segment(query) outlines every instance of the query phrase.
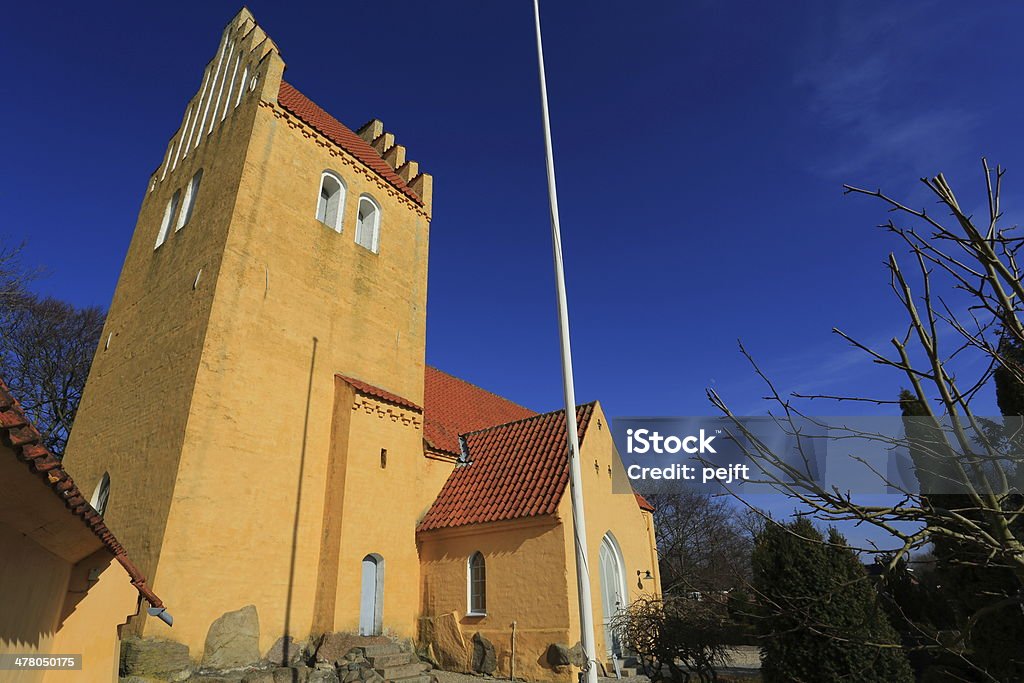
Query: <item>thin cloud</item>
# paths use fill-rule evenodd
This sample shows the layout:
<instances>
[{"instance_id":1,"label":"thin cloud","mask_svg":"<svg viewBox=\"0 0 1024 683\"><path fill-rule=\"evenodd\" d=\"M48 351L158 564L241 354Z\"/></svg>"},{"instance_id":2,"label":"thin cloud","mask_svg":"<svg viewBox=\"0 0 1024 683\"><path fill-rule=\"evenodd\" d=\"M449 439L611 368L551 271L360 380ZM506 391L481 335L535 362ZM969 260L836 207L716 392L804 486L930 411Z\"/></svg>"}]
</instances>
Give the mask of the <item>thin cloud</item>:
<instances>
[{"instance_id":1,"label":"thin cloud","mask_svg":"<svg viewBox=\"0 0 1024 683\"><path fill-rule=\"evenodd\" d=\"M847 181L867 177L879 183L906 176L907 171L923 175L974 153L971 135L979 124L979 118L960 105L948 87L939 88L938 64L944 50L951 49L950 42L964 27L950 25L953 20L929 3L909 5L892 5L884 12L870 14L852 6L843 6L820 31L815 33L803 51L802 68L795 73L794 83L807 91L807 110L821 125L833 131L834 139L824 156L814 161L818 172Z\"/></svg>"}]
</instances>

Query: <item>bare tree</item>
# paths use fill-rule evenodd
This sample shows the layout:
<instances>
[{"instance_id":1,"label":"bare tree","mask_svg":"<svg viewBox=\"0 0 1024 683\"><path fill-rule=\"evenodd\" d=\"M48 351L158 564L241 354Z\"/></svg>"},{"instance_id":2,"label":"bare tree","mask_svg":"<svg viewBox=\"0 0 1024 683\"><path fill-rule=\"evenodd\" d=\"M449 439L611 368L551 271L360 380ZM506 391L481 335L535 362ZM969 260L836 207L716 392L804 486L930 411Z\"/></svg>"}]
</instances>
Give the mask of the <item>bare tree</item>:
<instances>
[{"instance_id":1,"label":"bare tree","mask_svg":"<svg viewBox=\"0 0 1024 683\"><path fill-rule=\"evenodd\" d=\"M851 522L878 528L897 541L897 549L885 557L889 568L894 568L912 552L943 546L953 548L957 561L982 570L996 569L1008 576L1012 587L979 600L953 643L936 637L929 645L961 655L974 627L999 612L1020 614L1024 603L1024 498L1020 493L1022 467L1018 424L995 425L976 414L974 405L981 389L990 388L997 370L1024 384L1024 369L1007 354L1007 348L1024 348L1024 322L1021 317L1024 286L1018 260L1024 237L1016 226L1003 226L1000 199L1003 169L993 169L983 160L988 215L980 222L965 210L942 174L921 181L936 198L944 216L911 207L880 191L844 186L847 193L878 198L895 216L881 226L901 241L909 255L910 271L893 252L886 259L892 288L907 325L891 338L889 351L868 345L837 329L833 331L875 363L891 369L910 386L909 395L895 401L861 396L819 396L783 395L746 352L742 350L767 385L776 423L794 438L803 463L809 462L806 425L815 421L797 400L849 400L902 406L907 429L899 436L851 431L843 437L882 442L886 448L902 448L911 455L919 487L892 480L885 471L870 470L896 494L891 504L866 503L853 493L822 484L807 466L757 439L714 389L707 390L710 401L730 418L733 436L762 471L763 480L800 503L802 507L826 523ZM1005 675L971 663L971 680L1001 680ZM1005 655L1015 673L1022 664L1014 661L1023 634L1017 633L1018 647ZM871 463L855 456L866 469Z\"/></svg>"},{"instance_id":2,"label":"bare tree","mask_svg":"<svg viewBox=\"0 0 1024 683\"><path fill-rule=\"evenodd\" d=\"M726 497L714 496L693 489L679 489L670 493L648 494L648 498L655 508L655 524L662 583L664 590L686 593L729 590L746 584L750 570L749 564L753 535L747 527L748 523L747 514Z\"/></svg>"},{"instance_id":3,"label":"bare tree","mask_svg":"<svg viewBox=\"0 0 1024 683\"><path fill-rule=\"evenodd\" d=\"M724 605L718 601L698 600L677 595L673 596L666 595L662 599L638 598L612 620L612 626L635 655L645 675L656 683L667 680L676 683L687 683L691 681L709 682L719 680L717 670L727 662L727 648L724 634L727 617Z\"/></svg>"},{"instance_id":4,"label":"bare tree","mask_svg":"<svg viewBox=\"0 0 1024 683\"><path fill-rule=\"evenodd\" d=\"M52 298L40 298L25 291L24 284L33 275L22 267L18 258L20 250L0 249L0 375L8 385L43 436L45 445L59 458L63 454L104 323L104 313L98 307L80 308Z\"/></svg>"},{"instance_id":5,"label":"bare tree","mask_svg":"<svg viewBox=\"0 0 1024 683\"><path fill-rule=\"evenodd\" d=\"M0 314L13 309L24 302L26 284L34 278L35 274L24 267L21 261L21 256L24 245L13 247L5 245L0 239Z\"/></svg>"}]
</instances>

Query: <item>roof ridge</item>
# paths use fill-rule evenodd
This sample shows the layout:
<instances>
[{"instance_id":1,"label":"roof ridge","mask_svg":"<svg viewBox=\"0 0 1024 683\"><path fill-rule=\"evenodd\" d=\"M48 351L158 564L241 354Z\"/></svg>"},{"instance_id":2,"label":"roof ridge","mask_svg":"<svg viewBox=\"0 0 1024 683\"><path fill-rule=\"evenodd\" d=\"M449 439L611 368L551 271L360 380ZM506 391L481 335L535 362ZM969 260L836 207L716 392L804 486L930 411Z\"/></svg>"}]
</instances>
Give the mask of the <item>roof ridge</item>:
<instances>
[{"instance_id":1,"label":"roof ridge","mask_svg":"<svg viewBox=\"0 0 1024 683\"><path fill-rule=\"evenodd\" d=\"M415 411L415 412L423 413L423 408L414 402L407 398L362 379L336 372L335 376L350 385L359 393L370 396L376 399Z\"/></svg>"},{"instance_id":2,"label":"roof ridge","mask_svg":"<svg viewBox=\"0 0 1024 683\"><path fill-rule=\"evenodd\" d=\"M426 367L432 370L443 374L451 378L504 401L519 408L530 411L535 413L535 416L540 414L530 408L522 405L490 390L473 383L460 377L454 375L435 366L427 364Z\"/></svg>"},{"instance_id":3,"label":"roof ridge","mask_svg":"<svg viewBox=\"0 0 1024 683\"><path fill-rule=\"evenodd\" d=\"M544 418L559 413L565 412L565 408L562 408L537 414L528 417L499 424L460 434L460 437L479 434L492 430L505 427L532 420ZM576 410L596 405L597 401L596 400L576 405Z\"/></svg>"},{"instance_id":4,"label":"roof ridge","mask_svg":"<svg viewBox=\"0 0 1024 683\"><path fill-rule=\"evenodd\" d=\"M278 94L278 105L347 153L381 179L420 206L424 205L423 199L408 185L369 143L325 109L315 102L290 82L282 79ZM321 118L338 126L353 138L347 143L323 128L324 121L314 121L310 119ZM308 116L298 111L302 104L313 108L318 117ZM282 94L305 101L297 103L282 101ZM371 159L363 158L368 154L372 154L374 163L370 163Z\"/></svg>"}]
</instances>

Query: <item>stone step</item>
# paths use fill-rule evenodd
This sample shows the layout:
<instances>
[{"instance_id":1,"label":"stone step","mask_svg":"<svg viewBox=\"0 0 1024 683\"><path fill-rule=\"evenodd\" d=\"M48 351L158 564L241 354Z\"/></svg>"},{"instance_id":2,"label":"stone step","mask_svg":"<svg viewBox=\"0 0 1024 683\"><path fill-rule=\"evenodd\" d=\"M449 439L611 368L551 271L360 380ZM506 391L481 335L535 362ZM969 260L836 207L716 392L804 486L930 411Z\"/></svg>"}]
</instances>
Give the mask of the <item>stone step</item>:
<instances>
[{"instance_id":1,"label":"stone step","mask_svg":"<svg viewBox=\"0 0 1024 683\"><path fill-rule=\"evenodd\" d=\"M386 679L386 683L431 683L431 676L421 674L419 675L405 678L393 679Z\"/></svg>"},{"instance_id":2,"label":"stone step","mask_svg":"<svg viewBox=\"0 0 1024 683\"><path fill-rule=\"evenodd\" d=\"M388 643L384 644L376 644L360 646L358 649L362 650L364 657L368 658L402 653L403 651L399 643Z\"/></svg>"},{"instance_id":3,"label":"stone step","mask_svg":"<svg viewBox=\"0 0 1024 683\"><path fill-rule=\"evenodd\" d=\"M639 670L638 664L633 657L626 660L619 660L620 672L621 678L631 678L636 676ZM614 662L608 661L605 665L605 670L609 678L615 678L615 669Z\"/></svg>"},{"instance_id":4,"label":"stone step","mask_svg":"<svg viewBox=\"0 0 1024 683\"><path fill-rule=\"evenodd\" d=\"M418 663L419 659L414 653L402 652L397 653L374 655L367 655L366 657L371 664L373 668L378 669L385 667L393 667L398 665Z\"/></svg>"},{"instance_id":5,"label":"stone step","mask_svg":"<svg viewBox=\"0 0 1024 683\"><path fill-rule=\"evenodd\" d=\"M392 681L415 677L423 673L424 669L424 664L418 662L391 666L381 667L374 669L387 681Z\"/></svg>"}]
</instances>

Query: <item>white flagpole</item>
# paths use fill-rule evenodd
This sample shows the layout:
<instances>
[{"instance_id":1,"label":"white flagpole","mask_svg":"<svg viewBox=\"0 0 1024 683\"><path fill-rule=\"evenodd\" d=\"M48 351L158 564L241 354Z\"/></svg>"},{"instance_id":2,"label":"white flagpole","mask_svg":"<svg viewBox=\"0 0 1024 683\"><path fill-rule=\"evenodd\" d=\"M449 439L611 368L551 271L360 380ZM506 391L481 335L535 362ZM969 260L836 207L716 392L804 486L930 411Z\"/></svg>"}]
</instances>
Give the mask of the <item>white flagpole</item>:
<instances>
[{"instance_id":1,"label":"white flagpole","mask_svg":"<svg viewBox=\"0 0 1024 683\"><path fill-rule=\"evenodd\" d=\"M594 629L582 484L579 457L579 444L570 345L568 316L555 177L539 12L539 0L534 0L534 9L544 137L546 149L546 161L558 311L562 364L571 495L581 637L581 645L587 660L583 673L587 683L597 683Z\"/></svg>"}]
</instances>

